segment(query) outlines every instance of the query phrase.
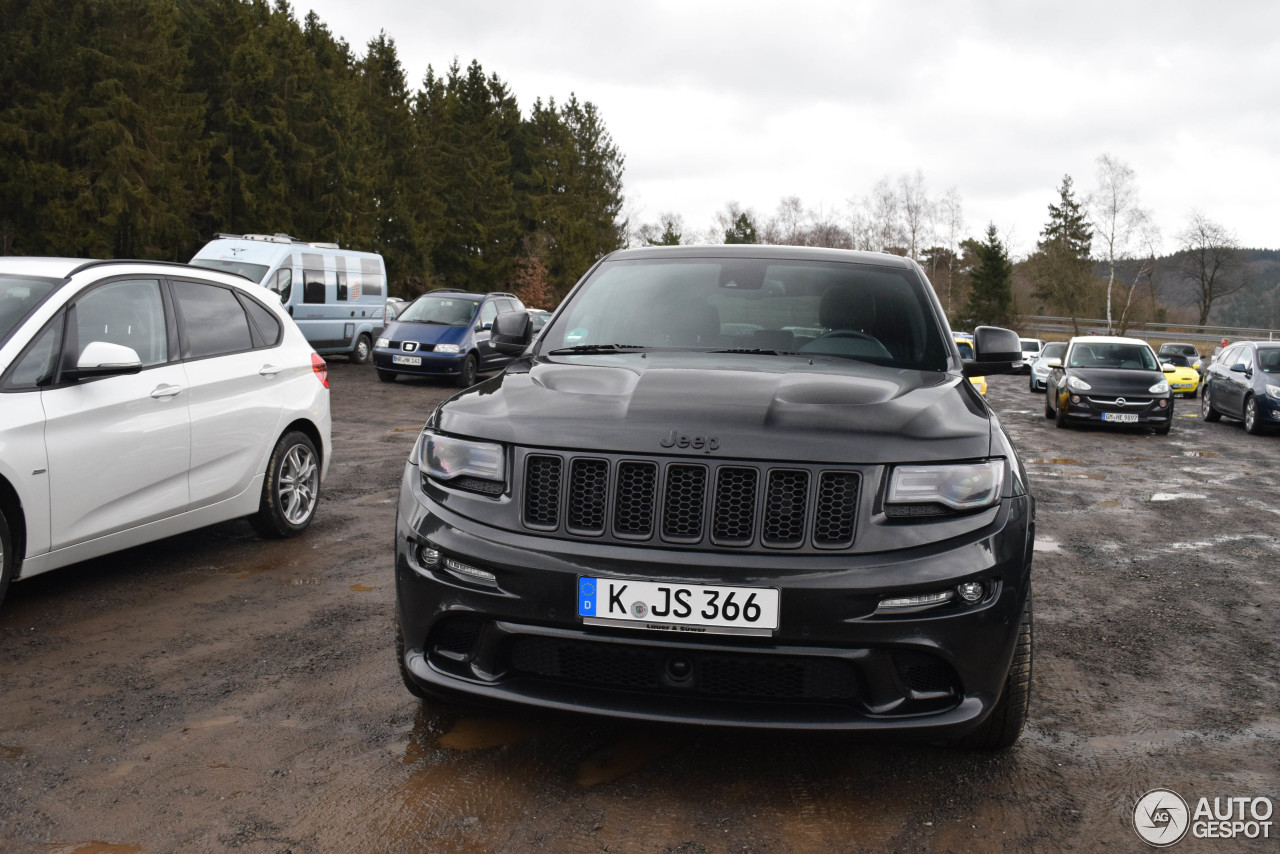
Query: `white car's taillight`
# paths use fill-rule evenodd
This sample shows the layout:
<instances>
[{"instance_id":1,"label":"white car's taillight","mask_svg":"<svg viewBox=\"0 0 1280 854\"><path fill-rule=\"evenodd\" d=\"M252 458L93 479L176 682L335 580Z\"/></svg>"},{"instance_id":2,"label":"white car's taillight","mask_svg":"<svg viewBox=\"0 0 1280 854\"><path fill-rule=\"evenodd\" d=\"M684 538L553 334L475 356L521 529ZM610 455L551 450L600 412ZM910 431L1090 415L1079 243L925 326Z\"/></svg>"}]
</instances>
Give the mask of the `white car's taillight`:
<instances>
[{"instance_id":1,"label":"white car's taillight","mask_svg":"<svg viewBox=\"0 0 1280 854\"><path fill-rule=\"evenodd\" d=\"M311 356L312 365L312 369L316 376L326 389L329 389L327 365L323 358L318 354L313 352Z\"/></svg>"}]
</instances>

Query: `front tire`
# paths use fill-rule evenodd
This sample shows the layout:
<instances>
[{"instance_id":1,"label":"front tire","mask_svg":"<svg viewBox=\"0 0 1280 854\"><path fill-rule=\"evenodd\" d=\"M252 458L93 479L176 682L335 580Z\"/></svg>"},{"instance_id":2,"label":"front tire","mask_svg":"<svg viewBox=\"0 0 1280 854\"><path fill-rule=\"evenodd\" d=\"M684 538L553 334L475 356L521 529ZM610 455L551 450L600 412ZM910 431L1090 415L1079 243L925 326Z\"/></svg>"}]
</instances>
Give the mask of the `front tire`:
<instances>
[{"instance_id":1,"label":"front tire","mask_svg":"<svg viewBox=\"0 0 1280 854\"><path fill-rule=\"evenodd\" d=\"M1001 696L992 711L978 728L957 742L960 747L984 750L1004 750L1016 743L1024 727L1028 715L1033 667L1033 620L1031 599L1029 593L1020 624L1016 648Z\"/></svg>"},{"instance_id":2,"label":"front tire","mask_svg":"<svg viewBox=\"0 0 1280 854\"><path fill-rule=\"evenodd\" d=\"M259 512L249 519L257 531L264 536L286 538L301 534L311 523L318 503L320 480L320 460L313 441L301 431L290 431L278 441L268 463Z\"/></svg>"},{"instance_id":3,"label":"front tire","mask_svg":"<svg viewBox=\"0 0 1280 854\"><path fill-rule=\"evenodd\" d=\"M17 563L17 556L13 547L14 538L11 533L7 519L4 513L0 509L0 603L3 602Z\"/></svg>"},{"instance_id":4,"label":"front tire","mask_svg":"<svg viewBox=\"0 0 1280 854\"><path fill-rule=\"evenodd\" d=\"M475 384L478 370L478 363L475 354L473 353L468 355L464 361L460 372L456 380L456 386L463 388L467 388Z\"/></svg>"},{"instance_id":5,"label":"front tire","mask_svg":"<svg viewBox=\"0 0 1280 854\"><path fill-rule=\"evenodd\" d=\"M357 339L352 351L349 355L349 359L352 364L362 365L368 363L370 359L372 351L372 343L369 335L362 333Z\"/></svg>"},{"instance_id":6,"label":"front tire","mask_svg":"<svg viewBox=\"0 0 1280 854\"><path fill-rule=\"evenodd\" d=\"M1221 418L1221 414L1215 410L1212 404L1210 387L1206 385L1203 390L1201 404L1201 415L1203 420L1207 422L1218 422Z\"/></svg>"},{"instance_id":7,"label":"front tire","mask_svg":"<svg viewBox=\"0 0 1280 854\"><path fill-rule=\"evenodd\" d=\"M1246 398L1244 410L1244 425L1247 432L1253 435L1258 435L1264 432L1264 428L1258 412L1258 408L1255 396L1251 394Z\"/></svg>"},{"instance_id":8,"label":"front tire","mask_svg":"<svg viewBox=\"0 0 1280 854\"><path fill-rule=\"evenodd\" d=\"M1054 413L1055 426L1058 428L1063 429L1067 427L1066 410L1061 407L1057 407Z\"/></svg>"}]
</instances>

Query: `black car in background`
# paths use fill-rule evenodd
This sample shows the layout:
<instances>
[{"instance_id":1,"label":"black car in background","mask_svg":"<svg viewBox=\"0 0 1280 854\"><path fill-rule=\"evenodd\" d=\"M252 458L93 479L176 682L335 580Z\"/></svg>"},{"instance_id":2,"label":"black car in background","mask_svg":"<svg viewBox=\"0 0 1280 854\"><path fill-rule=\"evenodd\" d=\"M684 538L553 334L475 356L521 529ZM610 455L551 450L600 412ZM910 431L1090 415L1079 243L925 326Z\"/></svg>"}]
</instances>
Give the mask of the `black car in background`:
<instances>
[{"instance_id":1,"label":"black car in background","mask_svg":"<svg viewBox=\"0 0 1280 854\"><path fill-rule=\"evenodd\" d=\"M1065 356L1048 362L1051 371L1047 381L1045 418L1054 419L1058 427L1085 423L1149 426L1162 435L1171 429L1174 408L1172 388L1163 374L1173 371L1172 365L1165 369L1148 343L1139 339L1108 336L1081 336L1070 340Z\"/></svg>"},{"instance_id":2,"label":"black car in background","mask_svg":"<svg viewBox=\"0 0 1280 854\"><path fill-rule=\"evenodd\" d=\"M1200 375L1202 383L1209 359L1203 357L1195 345L1182 342L1167 342L1159 346L1157 355L1162 358L1171 355L1185 356L1188 360L1189 366L1196 370Z\"/></svg>"},{"instance_id":3,"label":"black car in background","mask_svg":"<svg viewBox=\"0 0 1280 854\"><path fill-rule=\"evenodd\" d=\"M1228 346L1208 368L1202 396L1201 413L1204 421L1215 422L1223 415L1244 420L1245 429L1252 434L1261 433L1272 427L1280 426L1280 342L1239 342Z\"/></svg>"},{"instance_id":4,"label":"black car in background","mask_svg":"<svg viewBox=\"0 0 1280 854\"><path fill-rule=\"evenodd\" d=\"M925 735L984 748L1008 747L1018 738L1027 712L1032 650L1031 571L1035 510L1015 448L968 377L1010 371L1022 353L1014 332L983 326L974 331L974 360L962 360L929 280L914 261L885 254L797 247L697 246L625 250L601 259L534 340L527 311L497 316L494 344L518 356L502 374L447 400L430 414L403 477L396 521L397 659L406 687L416 696L502 701L650 721Z\"/></svg>"}]
</instances>

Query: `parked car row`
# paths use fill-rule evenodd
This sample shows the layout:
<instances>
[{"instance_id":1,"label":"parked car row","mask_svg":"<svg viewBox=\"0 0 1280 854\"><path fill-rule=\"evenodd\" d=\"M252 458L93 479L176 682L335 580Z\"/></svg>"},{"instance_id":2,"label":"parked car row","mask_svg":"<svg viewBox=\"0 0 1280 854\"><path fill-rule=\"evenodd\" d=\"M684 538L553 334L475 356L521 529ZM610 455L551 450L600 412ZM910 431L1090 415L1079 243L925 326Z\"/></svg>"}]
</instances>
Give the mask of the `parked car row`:
<instances>
[{"instance_id":1,"label":"parked car row","mask_svg":"<svg viewBox=\"0 0 1280 854\"><path fill-rule=\"evenodd\" d=\"M1225 416L1243 421L1247 432L1257 434L1280 425L1280 342L1252 341L1225 343L1215 349L1216 355L1211 361L1186 342L1163 343L1157 353L1142 339L1107 336L1078 336L1067 342L1052 342L1043 346L1029 368L1029 391L1046 394L1044 417L1055 420L1059 427L1088 422L1150 426L1159 433L1167 433L1172 423L1174 398L1181 396L1192 398L1200 391L1202 418L1213 423Z\"/></svg>"}]
</instances>

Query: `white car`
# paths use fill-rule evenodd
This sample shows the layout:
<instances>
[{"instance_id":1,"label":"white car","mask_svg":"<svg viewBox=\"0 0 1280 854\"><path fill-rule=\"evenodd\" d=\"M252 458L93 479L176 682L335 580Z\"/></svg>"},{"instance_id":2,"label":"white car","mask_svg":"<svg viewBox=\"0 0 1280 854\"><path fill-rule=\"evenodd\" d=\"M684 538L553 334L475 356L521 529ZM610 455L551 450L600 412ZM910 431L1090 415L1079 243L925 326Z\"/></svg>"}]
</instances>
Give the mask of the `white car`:
<instances>
[{"instance_id":1,"label":"white car","mask_svg":"<svg viewBox=\"0 0 1280 854\"><path fill-rule=\"evenodd\" d=\"M311 522L330 457L331 431L327 368L276 299L258 285L233 274L159 262L0 257L0 600L13 580L222 521L247 516L264 535L289 536L301 533Z\"/></svg>"},{"instance_id":2,"label":"white car","mask_svg":"<svg viewBox=\"0 0 1280 854\"><path fill-rule=\"evenodd\" d=\"M1024 373L1030 373L1033 364L1040 354L1046 343L1044 340L1036 338L1019 338L1022 352L1022 362L1019 372Z\"/></svg>"}]
</instances>

